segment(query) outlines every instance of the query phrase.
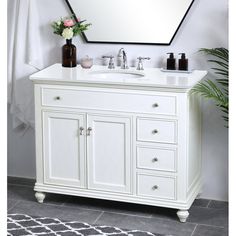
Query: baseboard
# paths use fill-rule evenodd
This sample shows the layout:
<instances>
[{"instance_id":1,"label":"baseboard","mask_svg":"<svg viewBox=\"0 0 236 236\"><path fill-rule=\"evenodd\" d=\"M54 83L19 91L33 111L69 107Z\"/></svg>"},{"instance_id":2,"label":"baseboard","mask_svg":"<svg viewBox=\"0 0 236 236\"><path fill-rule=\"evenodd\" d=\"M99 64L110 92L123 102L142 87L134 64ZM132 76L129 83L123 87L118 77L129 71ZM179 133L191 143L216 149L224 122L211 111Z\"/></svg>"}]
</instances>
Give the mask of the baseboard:
<instances>
[{"instance_id":1,"label":"baseboard","mask_svg":"<svg viewBox=\"0 0 236 236\"><path fill-rule=\"evenodd\" d=\"M35 179L31 178L16 177L14 176L8 176L7 179L7 184L11 184L20 185L30 186L33 187L36 181Z\"/></svg>"}]
</instances>

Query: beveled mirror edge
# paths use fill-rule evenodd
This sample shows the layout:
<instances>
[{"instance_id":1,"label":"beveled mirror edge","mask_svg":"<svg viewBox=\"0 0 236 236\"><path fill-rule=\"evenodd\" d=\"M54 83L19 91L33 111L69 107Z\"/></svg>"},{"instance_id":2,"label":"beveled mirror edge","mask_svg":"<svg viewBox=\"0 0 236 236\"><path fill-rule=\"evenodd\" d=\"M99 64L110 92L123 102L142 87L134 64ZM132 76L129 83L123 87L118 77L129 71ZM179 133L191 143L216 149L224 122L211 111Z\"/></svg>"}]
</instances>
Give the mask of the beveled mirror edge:
<instances>
[{"instance_id":1,"label":"beveled mirror edge","mask_svg":"<svg viewBox=\"0 0 236 236\"><path fill-rule=\"evenodd\" d=\"M195 1L196 0L192 0L186 12L177 28L169 43L149 43L131 42L119 42L101 41L89 41L84 32L82 32L82 35L86 42L87 43L107 44L127 44L144 45L153 45L166 46L170 46L178 32L181 26L186 18L186 17L190 10L192 6ZM70 0L65 0L66 3L68 7L71 12L71 13L74 17L75 21L78 22L77 17L69 1Z\"/></svg>"}]
</instances>

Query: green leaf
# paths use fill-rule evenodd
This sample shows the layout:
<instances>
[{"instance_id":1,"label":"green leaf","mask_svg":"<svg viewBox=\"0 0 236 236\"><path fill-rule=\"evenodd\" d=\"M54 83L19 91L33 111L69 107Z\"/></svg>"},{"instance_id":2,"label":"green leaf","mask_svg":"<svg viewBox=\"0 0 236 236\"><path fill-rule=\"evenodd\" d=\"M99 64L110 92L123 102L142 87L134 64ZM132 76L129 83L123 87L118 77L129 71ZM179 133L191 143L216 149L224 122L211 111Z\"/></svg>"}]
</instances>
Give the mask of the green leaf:
<instances>
[{"instance_id":1,"label":"green leaf","mask_svg":"<svg viewBox=\"0 0 236 236\"><path fill-rule=\"evenodd\" d=\"M198 94L202 96L207 99L210 99L214 101L217 107L219 107L224 115L222 115L222 117L226 122L225 128L226 127L228 127L228 84L229 86L228 79L228 49L222 48L215 48L209 49L205 48L201 48L199 51L211 56L215 58L213 59L209 59L208 62L213 64L218 67L215 67L211 68L214 72L216 75L220 75L224 77L225 78L216 78L216 82L214 82L208 79L199 83L193 87L190 93L194 94Z\"/></svg>"},{"instance_id":2,"label":"green leaf","mask_svg":"<svg viewBox=\"0 0 236 236\"><path fill-rule=\"evenodd\" d=\"M215 74L222 75L225 77L228 77L228 73L222 72L217 72L219 71L215 72Z\"/></svg>"},{"instance_id":3,"label":"green leaf","mask_svg":"<svg viewBox=\"0 0 236 236\"><path fill-rule=\"evenodd\" d=\"M222 59L224 61L228 62L228 50L224 48L216 48L210 49L202 48L198 51L203 52L208 55L214 56L214 57Z\"/></svg>"},{"instance_id":4,"label":"green leaf","mask_svg":"<svg viewBox=\"0 0 236 236\"><path fill-rule=\"evenodd\" d=\"M208 60L208 62L214 63L226 69L227 71L228 69L228 64L221 61L213 60Z\"/></svg>"}]
</instances>

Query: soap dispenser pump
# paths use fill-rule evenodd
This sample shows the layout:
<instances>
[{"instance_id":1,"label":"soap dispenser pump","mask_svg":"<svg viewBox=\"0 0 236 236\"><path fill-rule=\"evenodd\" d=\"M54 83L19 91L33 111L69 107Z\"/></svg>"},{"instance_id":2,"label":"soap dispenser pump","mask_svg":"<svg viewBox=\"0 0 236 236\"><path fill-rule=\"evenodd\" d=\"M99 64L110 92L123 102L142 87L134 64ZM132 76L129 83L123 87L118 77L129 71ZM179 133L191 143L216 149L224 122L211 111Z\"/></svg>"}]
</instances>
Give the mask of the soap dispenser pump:
<instances>
[{"instance_id":1,"label":"soap dispenser pump","mask_svg":"<svg viewBox=\"0 0 236 236\"><path fill-rule=\"evenodd\" d=\"M179 53L180 56L181 54L181 59L179 59L179 63L177 64L179 64L179 68L177 69L187 71L188 69L188 59L186 59L185 53Z\"/></svg>"},{"instance_id":2,"label":"soap dispenser pump","mask_svg":"<svg viewBox=\"0 0 236 236\"><path fill-rule=\"evenodd\" d=\"M166 53L170 55L168 59L167 60L167 70L176 70L176 59L174 57L174 53Z\"/></svg>"}]
</instances>

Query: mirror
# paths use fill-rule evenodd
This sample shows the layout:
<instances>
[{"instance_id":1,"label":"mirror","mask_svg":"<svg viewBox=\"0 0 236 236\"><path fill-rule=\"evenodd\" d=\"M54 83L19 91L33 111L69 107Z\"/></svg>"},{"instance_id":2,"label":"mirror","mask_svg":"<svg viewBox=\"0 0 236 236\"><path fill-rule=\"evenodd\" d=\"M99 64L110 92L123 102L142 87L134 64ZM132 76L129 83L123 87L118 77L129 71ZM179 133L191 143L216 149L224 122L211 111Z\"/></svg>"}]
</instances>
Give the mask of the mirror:
<instances>
[{"instance_id":1,"label":"mirror","mask_svg":"<svg viewBox=\"0 0 236 236\"><path fill-rule=\"evenodd\" d=\"M92 23L92 26L84 34L85 40L90 43L108 43L131 44L170 45L194 1L195 0L65 0L71 12L82 20L86 19L88 23Z\"/></svg>"}]
</instances>

